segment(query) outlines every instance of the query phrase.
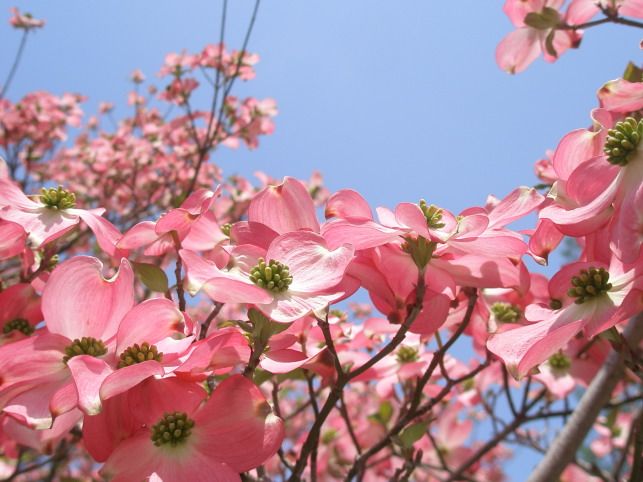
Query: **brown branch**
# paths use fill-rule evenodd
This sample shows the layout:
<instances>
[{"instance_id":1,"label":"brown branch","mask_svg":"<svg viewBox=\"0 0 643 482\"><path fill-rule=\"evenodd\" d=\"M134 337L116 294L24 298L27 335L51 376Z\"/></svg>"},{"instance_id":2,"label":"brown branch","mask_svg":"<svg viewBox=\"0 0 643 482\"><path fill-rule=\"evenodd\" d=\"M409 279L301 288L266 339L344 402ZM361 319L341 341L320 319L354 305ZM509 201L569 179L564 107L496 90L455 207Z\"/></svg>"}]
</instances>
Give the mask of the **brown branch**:
<instances>
[{"instance_id":1,"label":"brown branch","mask_svg":"<svg viewBox=\"0 0 643 482\"><path fill-rule=\"evenodd\" d=\"M624 353L616 351L612 351L586 391L566 424L550 446L547 453L528 480L530 482L545 482L557 479L566 467L573 459L582 442L592 426L600 411L609 401L615 387L625 374ZM637 346L643 337L643 312L631 319L625 329L624 336L630 346Z\"/></svg>"}]
</instances>

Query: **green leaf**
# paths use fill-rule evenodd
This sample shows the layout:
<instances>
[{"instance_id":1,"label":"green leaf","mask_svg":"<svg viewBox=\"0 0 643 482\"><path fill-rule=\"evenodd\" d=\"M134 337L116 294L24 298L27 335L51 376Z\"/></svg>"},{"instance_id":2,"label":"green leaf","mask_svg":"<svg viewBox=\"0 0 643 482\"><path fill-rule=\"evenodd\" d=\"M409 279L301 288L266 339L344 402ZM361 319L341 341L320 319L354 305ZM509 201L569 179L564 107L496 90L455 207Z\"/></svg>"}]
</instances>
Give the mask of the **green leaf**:
<instances>
[{"instance_id":1,"label":"green leaf","mask_svg":"<svg viewBox=\"0 0 643 482\"><path fill-rule=\"evenodd\" d=\"M380 423L378 424L386 425L390 421L393 411L391 403L388 401L384 401L380 406L378 412L370 414L367 418L371 421L375 423Z\"/></svg>"},{"instance_id":2,"label":"green leaf","mask_svg":"<svg viewBox=\"0 0 643 482\"><path fill-rule=\"evenodd\" d=\"M254 373L253 380L254 383L258 386L259 386L274 376L274 374L268 371L257 368Z\"/></svg>"},{"instance_id":3,"label":"green leaf","mask_svg":"<svg viewBox=\"0 0 643 482\"><path fill-rule=\"evenodd\" d=\"M531 12L526 15L524 22L526 25L540 30L546 30L554 28L561 23L559 14L557 10L550 7L544 7L541 12Z\"/></svg>"},{"instance_id":4,"label":"green leaf","mask_svg":"<svg viewBox=\"0 0 643 482\"><path fill-rule=\"evenodd\" d=\"M621 347L623 344L621 335L615 327L611 327L611 328L602 332L598 334L598 337L604 339L608 340L618 351L617 347Z\"/></svg>"},{"instance_id":5,"label":"green leaf","mask_svg":"<svg viewBox=\"0 0 643 482\"><path fill-rule=\"evenodd\" d=\"M429 424L428 422L418 422L411 425L404 429L402 433L400 434L399 439L402 443L402 447L412 447L413 443L417 442L426 432Z\"/></svg>"},{"instance_id":6,"label":"green leaf","mask_svg":"<svg viewBox=\"0 0 643 482\"><path fill-rule=\"evenodd\" d=\"M553 44L556 31L555 30L551 30L547 36L546 39L545 44L547 52L551 55L555 57L558 57L557 51L555 49Z\"/></svg>"},{"instance_id":7,"label":"green leaf","mask_svg":"<svg viewBox=\"0 0 643 482\"><path fill-rule=\"evenodd\" d=\"M634 63L630 61L627 66L623 75L623 79L630 82L635 83L643 82L643 70L637 67Z\"/></svg>"},{"instance_id":8,"label":"green leaf","mask_svg":"<svg viewBox=\"0 0 643 482\"><path fill-rule=\"evenodd\" d=\"M264 346L268 345L269 340L272 336L282 332L292 325L292 323L285 323L275 322L256 309L253 308L248 311L248 317L254 326L253 335Z\"/></svg>"},{"instance_id":9,"label":"green leaf","mask_svg":"<svg viewBox=\"0 0 643 482\"><path fill-rule=\"evenodd\" d=\"M166 293L169 288L168 277L162 269L152 264L146 263L139 263L131 261L131 263L137 276L146 287L152 291Z\"/></svg>"},{"instance_id":10,"label":"green leaf","mask_svg":"<svg viewBox=\"0 0 643 482\"><path fill-rule=\"evenodd\" d=\"M379 419L384 423L388 423L390 420L393 412L392 405L389 401L384 401L380 406L378 414L379 415Z\"/></svg>"}]
</instances>

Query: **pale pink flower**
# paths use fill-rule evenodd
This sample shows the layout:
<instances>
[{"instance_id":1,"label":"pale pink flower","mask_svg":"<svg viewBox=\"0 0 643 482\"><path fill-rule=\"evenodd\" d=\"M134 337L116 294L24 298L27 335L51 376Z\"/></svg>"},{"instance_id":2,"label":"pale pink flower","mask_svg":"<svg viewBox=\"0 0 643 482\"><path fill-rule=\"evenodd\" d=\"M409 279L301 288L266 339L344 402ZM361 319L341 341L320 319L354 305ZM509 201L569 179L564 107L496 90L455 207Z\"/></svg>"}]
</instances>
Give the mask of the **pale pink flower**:
<instances>
[{"instance_id":1,"label":"pale pink flower","mask_svg":"<svg viewBox=\"0 0 643 482\"><path fill-rule=\"evenodd\" d=\"M578 48L583 31L558 29L566 24L579 24L588 19L579 15L564 15L559 12L566 0L507 0L503 9L517 29L512 32L501 41L496 50L496 61L501 68L511 74L521 72L529 65L542 53L546 61L553 62L569 48Z\"/></svg>"},{"instance_id":2,"label":"pale pink flower","mask_svg":"<svg viewBox=\"0 0 643 482\"><path fill-rule=\"evenodd\" d=\"M489 350L501 358L512 375L519 380L534 367L544 362L566 345L575 335L582 331L586 338L590 338L632 316L643 309L643 278L634 265L624 265L614 256L609 267L600 262L578 262L565 265L551 280L549 286L550 297L559 303L559 307L551 308L542 304L528 306L525 315L531 324L491 336L487 344Z\"/></svg>"},{"instance_id":3,"label":"pale pink flower","mask_svg":"<svg viewBox=\"0 0 643 482\"><path fill-rule=\"evenodd\" d=\"M31 427L46 428L50 426L53 417L74 409L77 404L77 393L66 361L83 352L101 357L112 350L120 321L134 303L133 283L134 275L131 267L126 259L122 259L118 274L108 280L102 276L102 263L97 259L80 255L64 262L54 269L43 291L42 298L42 311L48 328L45 333L0 347L0 370L2 377L0 388L0 408L22 423Z\"/></svg>"},{"instance_id":4,"label":"pale pink flower","mask_svg":"<svg viewBox=\"0 0 643 482\"><path fill-rule=\"evenodd\" d=\"M9 21L9 22L13 27L22 29L27 30L44 26L45 24L45 20L38 20L34 19L30 13L25 13L23 14L19 12L18 8L13 7L8 10L14 15Z\"/></svg>"},{"instance_id":5,"label":"pale pink flower","mask_svg":"<svg viewBox=\"0 0 643 482\"><path fill-rule=\"evenodd\" d=\"M75 196L62 188L45 190L35 201L31 199L9 180L0 178L0 218L19 224L28 233L27 246L33 249L37 249L67 233L79 224L82 219L94 233L100 248L111 256L119 257L128 254L116 248L116 244L122 235L109 221L101 217L105 210L101 208L88 210L75 208Z\"/></svg>"}]
</instances>

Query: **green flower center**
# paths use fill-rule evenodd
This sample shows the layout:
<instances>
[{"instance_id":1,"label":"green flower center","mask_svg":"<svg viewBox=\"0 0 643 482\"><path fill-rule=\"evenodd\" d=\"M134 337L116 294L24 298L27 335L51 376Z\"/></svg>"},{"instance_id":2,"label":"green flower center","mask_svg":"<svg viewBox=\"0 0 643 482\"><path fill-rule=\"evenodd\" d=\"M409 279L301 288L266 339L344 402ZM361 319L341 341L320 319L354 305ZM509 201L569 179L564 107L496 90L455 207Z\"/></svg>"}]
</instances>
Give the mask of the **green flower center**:
<instances>
[{"instance_id":1,"label":"green flower center","mask_svg":"<svg viewBox=\"0 0 643 482\"><path fill-rule=\"evenodd\" d=\"M56 189L52 188L48 189L44 188L41 189L40 201L48 208L54 210L60 210L74 208L76 205L75 200L76 202L75 194L71 193L60 186Z\"/></svg>"},{"instance_id":2,"label":"green flower center","mask_svg":"<svg viewBox=\"0 0 643 482\"><path fill-rule=\"evenodd\" d=\"M475 385L475 382L473 377L472 377L464 380L462 383L463 390L466 391L474 389Z\"/></svg>"},{"instance_id":3,"label":"green flower center","mask_svg":"<svg viewBox=\"0 0 643 482\"><path fill-rule=\"evenodd\" d=\"M571 364L571 359L567 356L561 353L556 353L550 357L548 361L549 365L555 368L560 369L564 369L568 368Z\"/></svg>"},{"instance_id":4,"label":"green flower center","mask_svg":"<svg viewBox=\"0 0 643 482\"><path fill-rule=\"evenodd\" d=\"M634 118L629 117L621 122L617 122L614 129L609 129L604 147L604 151L607 155L607 161L614 165L625 166L634 158L638 144L643 137L643 119L637 122Z\"/></svg>"},{"instance_id":5,"label":"green flower center","mask_svg":"<svg viewBox=\"0 0 643 482\"><path fill-rule=\"evenodd\" d=\"M495 317L496 321L506 323L512 323L516 321L521 315L521 311L519 307L509 303L501 302L495 302L490 308L490 310Z\"/></svg>"},{"instance_id":6,"label":"green flower center","mask_svg":"<svg viewBox=\"0 0 643 482\"><path fill-rule=\"evenodd\" d=\"M2 330L3 334L7 334L15 330L16 330L28 336L32 334L35 330L34 326L29 323L28 320L21 318L14 318L14 319L7 321L4 325Z\"/></svg>"},{"instance_id":7,"label":"green flower center","mask_svg":"<svg viewBox=\"0 0 643 482\"><path fill-rule=\"evenodd\" d=\"M446 223L441 223L442 215L442 209L438 208L434 205L427 206L427 205L424 199L420 199L419 206L423 213L426 219L427 226L432 229L439 229L444 227Z\"/></svg>"},{"instance_id":8,"label":"green flower center","mask_svg":"<svg viewBox=\"0 0 643 482\"><path fill-rule=\"evenodd\" d=\"M259 262L250 272L250 280L257 285L265 289L276 293L286 291L294 279L289 274L289 268L280 262L271 259L267 264L263 258L259 258Z\"/></svg>"},{"instance_id":9,"label":"green flower center","mask_svg":"<svg viewBox=\"0 0 643 482\"><path fill-rule=\"evenodd\" d=\"M596 269L592 266L588 270L582 269L577 276L572 277L571 281L572 287L567 290L567 295L576 299L573 301L577 304L581 304L591 298L599 296L612 288L612 284L608 282L609 278L609 274L604 268Z\"/></svg>"},{"instance_id":10,"label":"green flower center","mask_svg":"<svg viewBox=\"0 0 643 482\"><path fill-rule=\"evenodd\" d=\"M333 441L336 437L338 433L337 430L331 428L327 430L323 433L321 437L322 443L327 444L328 444Z\"/></svg>"},{"instance_id":11,"label":"green flower center","mask_svg":"<svg viewBox=\"0 0 643 482\"><path fill-rule=\"evenodd\" d=\"M157 347L146 342L141 345L135 344L129 347L120 354L120 360L118 361L117 368L121 368L147 361L154 360L158 362L161 362L163 358L163 353L158 351Z\"/></svg>"},{"instance_id":12,"label":"green flower center","mask_svg":"<svg viewBox=\"0 0 643 482\"><path fill-rule=\"evenodd\" d=\"M414 362L419 360L418 350L412 347L406 346L400 346L397 351L396 356L398 363L402 364Z\"/></svg>"},{"instance_id":13,"label":"green flower center","mask_svg":"<svg viewBox=\"0 0 643 482\"><path fill-rule=\"evenodd\" d=\"M99 357L107 353L107 349L102 340L98 340L92 337L84 337L81 339L76 339L69 345L65 347L65 352L66 354L63 358L63 362L67 363L67 361L75 356L86 354L95 357Z\"/></svg>"},{"instance_id":14,"label":"green flower center","mask_svg":"<svg viewBox=\"0 0 643 482\"><path fill-rule=\"evenodd\" d=\"M233 223L226 223L222 225L221 224L220 228L223 234L224 234L229 237L231 232L232 224Z\"/></svg>"},{"instance_id":15,"label":"green flower center","mask_svg":"<svg viewBox=\"0 0 643 482\"><path fill-rule=\"evenodd\" d=\"M172 414L165 412L163 417L159 418L156 424L152 426L152 432L151 439L157 447L168 443L173 447L186 441L191 434L191 430L194 426L194 421L188 417L186 413L176 411Z\"/></svg>"},{"instance_id":16,"label":"green flower center","mask_svg":"<svg viewBox=\"0 0 643 482\"><path fill-rule=\"evenodd\" d=\"M555 299L551 298L550 301L549 305L552 310L556 310L561 309L563 305L562 301Z\"/></svg>"}]
</instances>

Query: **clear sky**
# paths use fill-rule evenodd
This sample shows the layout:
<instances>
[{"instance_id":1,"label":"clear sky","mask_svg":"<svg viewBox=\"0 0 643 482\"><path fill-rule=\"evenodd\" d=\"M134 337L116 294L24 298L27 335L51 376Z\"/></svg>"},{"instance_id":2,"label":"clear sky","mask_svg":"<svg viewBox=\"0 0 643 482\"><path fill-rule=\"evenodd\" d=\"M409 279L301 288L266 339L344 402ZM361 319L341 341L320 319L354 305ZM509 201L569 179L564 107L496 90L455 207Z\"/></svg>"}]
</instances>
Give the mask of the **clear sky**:
<instances>
[{"instance_id":1,"label":"clear sky","mask_svg":"<svg viewBox=\"0 0 643 482\"><path fill-rule=\"evenodd\" d=\"M249 176L257 169L279 178L287 175L306 179L314 169L322 170L330 192L349 187L361 193L373 208L382 205L392 208L402 201L418 202L420 198L457 213L469 206L482 205L490 192L501 198L519 185L534 185L533 165L569 131L590 125L589 111L598 105L594 95L604 82L620 76L629 60L641 64L641 30L608 25L588 30L579 50L566 52L553 66L539 59L523 73L511 76L498 69L493 55L497 44L513 27L502 11L503 1L462 0L457 2L414 0L400 2L373 0L263 0L248 48L261 56L256 79L236 86L236 95L275 98L280 110L274 135L261 138L257 151L220 149L214 157L226 175L237 173ZM124 99L131 86L127 79L131 71L140 67L149 81L162 85L155 76L167 52L199 52L206 44L218 42L222 1L200 0L111 1L107 2L24 0L16 3L22 11L47 20L47 26L31 35L22 65L7 95L14 101L29 91L43 89L58 95L66 91L88 95L85 112L95 114L99 100L116 103L116 119L129 112ZM225 43L231 48L240 48L254 2L247 0L229 1ZM7 75L21 36L8 26L9 11L0 14L0 79Z\"/></svg>"}]
</instances>

